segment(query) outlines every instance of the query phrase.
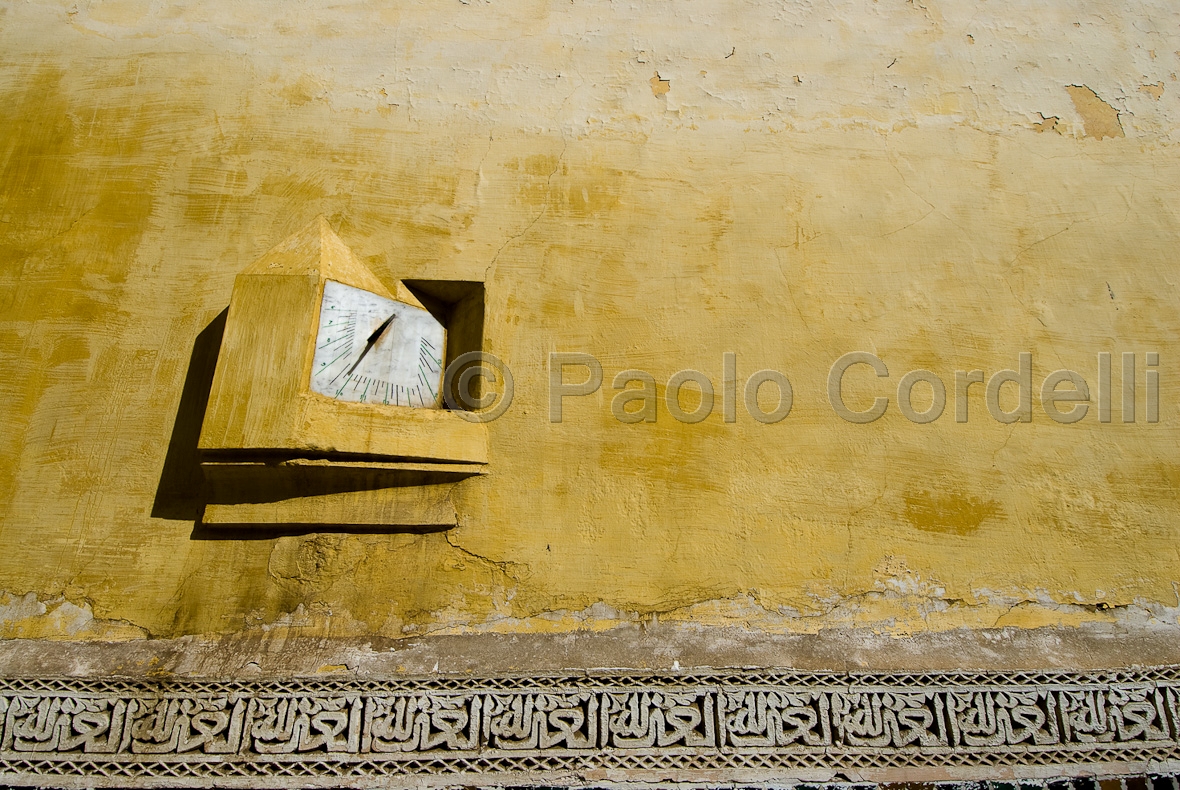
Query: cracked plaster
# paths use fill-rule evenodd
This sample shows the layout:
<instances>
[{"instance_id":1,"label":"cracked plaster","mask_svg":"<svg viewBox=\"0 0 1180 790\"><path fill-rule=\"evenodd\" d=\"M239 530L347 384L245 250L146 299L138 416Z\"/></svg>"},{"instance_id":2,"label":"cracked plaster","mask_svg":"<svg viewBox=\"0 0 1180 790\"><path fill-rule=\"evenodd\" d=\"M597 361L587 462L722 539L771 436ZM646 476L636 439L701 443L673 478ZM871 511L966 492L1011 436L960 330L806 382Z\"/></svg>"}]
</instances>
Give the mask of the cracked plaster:
<instances>
[{"instance_id":1,"label":"cracked plaster","mask_svg":"<svg viewBox=\"0 0 1180 790\"><path fill-rule=\"evenodd\" d=\"M1176 383L1176 244L1179 12L1170 3L1052 3L1035 13L974 3L728 4L567 3L354 5L205 3L179 8L131 1L6 5L0 33L4 131L0 353L6 364L0 474L0 635L101 641L265 633L350 638L612 631L658 622L792 635L851 628L891 637L1012 627L1177 628ZM234 273L320 212L379 276L487 280L489 347L511 364L519 387L512 411L492 425L492 475L455 488L461 527L445 534L319 535L243 540L195 540L183 490L160 506L161 474L196 336L225 308ZM832 359L859 348L879 354L895 373L927 367L951 383L954 369L1013 367L1018 351L1033 351L1039 373L1070 366L1091 377L1097 351L1160 351L1165 360L1161 424L994 424L976 400L969 424L909 425L892 409L873 426L841 424L824 401L823 380ZM557 349L595 352L608 373L639 366L662 380L684 366L719 375L722 352L737 352L742 376L765 366L787 371L795 387L794 411L781 425L703 423L624 426L610 420L609 390L567 403L565 425L547 424L545 353Z\"/></svg>"}]
</instances>

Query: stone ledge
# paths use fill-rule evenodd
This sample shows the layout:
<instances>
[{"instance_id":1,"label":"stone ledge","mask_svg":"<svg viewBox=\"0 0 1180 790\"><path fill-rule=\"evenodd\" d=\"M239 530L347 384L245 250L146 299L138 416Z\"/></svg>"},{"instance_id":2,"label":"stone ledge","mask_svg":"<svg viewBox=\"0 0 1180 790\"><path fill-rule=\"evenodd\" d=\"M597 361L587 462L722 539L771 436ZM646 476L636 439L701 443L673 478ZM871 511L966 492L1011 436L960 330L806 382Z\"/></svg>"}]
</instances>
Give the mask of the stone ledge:
<instances>
[{"instance_id":1,"label":"stone ledge","mask_svg":"<svg viewBox=\"0 0 1180 790\"><path fill-rule=\"evenodd\" d=\"M283 678L339 674L365 679L434 673L494 675L517 672L553 672L607 668L646 669L752 667L789 667L801 670L878 671L1025 670L1087 670L1180 664L1180 628L1168 627L1134 629L1099 626L1069 628L962 630L894 637L867 630L828 630L817 634L783 635L743 629L659 624L619 627L608 631L555 634L513 634L479 633L394 639L375 637L336 639L298 635L297 629L255 629L239 634L107 642L47 640L0 640L0 675L30 677L80 677Z\"/></svg>"}]
</instances>

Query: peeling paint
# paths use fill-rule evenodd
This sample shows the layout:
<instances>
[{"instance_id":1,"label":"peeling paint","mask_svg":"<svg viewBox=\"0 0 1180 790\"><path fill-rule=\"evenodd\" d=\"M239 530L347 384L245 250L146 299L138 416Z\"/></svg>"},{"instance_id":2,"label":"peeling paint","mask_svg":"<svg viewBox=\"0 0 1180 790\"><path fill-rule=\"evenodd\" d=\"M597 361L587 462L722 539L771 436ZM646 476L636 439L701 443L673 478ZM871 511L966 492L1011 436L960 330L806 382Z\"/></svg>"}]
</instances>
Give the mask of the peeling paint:
<instances>
[{"instance_id":1,"label":"peeling paint","mask_svg":"<svg viewBox=\"0 0 1180 790\"><path fill-rule=\"evenodd\" d=\"M48 597L43 600L34 592L18 595L0 590L0 638L70 640L118 641L148 638L147 630L124 621L95 618L90 603L84 601L79 605L61 597Z\"/></svg>"},{"instance_id":2,"label":"peeling paint","mask_svg":"<svg viewBox=\"0 0 1180 790\"><path fill-rule=\"evenodd\" d=\"M670 80L662 79L657 71L653 76L650 81L653 96L658 97L666 95L670 90Z\"/></svg>"},{"instance_id":3,"label":"peeling paint","mask_svg":"<svg viewBox=\"0 0 1180 790\"><path fill-rule=\"evenodd\" d=\"M103 640L204 634L247 639L605 632L667 622L788 634L850 628L891 636L1013 626L1175 628L1180 536L1176 453L1180 296L1174 277L1180 198L1180 107L1165 89L1180 68L1177 47L1135 25L1149 14L1159 30L1180 30L1180 9L1161 0L1084 10L1051 3L1044 14L954 0L936 3L682 5L528 2L517 4L282 5L262 10L250 4L19 3L5 9L0 72L0 360L0 528L3 637ZM200 529L201 478L184 438L201 416L191 390L238 271L320 213L378 277L485 281L485 346L512 366L517 388L513 409L492 424L490 474L455 486L461 527L446 533L219 535ZM909 423L897 408L897 381L907 370L932 370L953 391L955 371L1012 369L1021 351L1033 353L1038 380L1056 368L1081 370L1096 392L1098 353L1161 353L1161 422L1099 423L1097 404L1079 424L995 422L973 388L968 422ZM720 393L723 354L736 353L740 378L769 367L787 373L794 389L791 416L775 426L741 419L620 424L610 414L610 377L631 367L649 370L660 386L685 367L706 372ZM849 403L892 402L880 421L854 426L833 415L824 384L832 361L852 350L871 350L889 364L890 378L849 377ZM557 349L595 353L608 375L602 391L568 401L562 425L548 423L547 354Z\"/></svg>"},{"instance_id":4,"label":"peeling paint","mask_svg":"<svg viewBox=\"0 0 1180 790\"><path fill-rule=\"evenodd\" d=\"M1139 91L1151 96L1154 100L1159 101L1163 95L1165 87L1163 81L1159 81L1152 84L1147 84L1139 86Z\"/></svg>"},{"instance_id":5,"label":"peeling paint","mask_svg":"<svg viewBox=\"0 0 1180 790\"><path fill-rule=\"evenodd\" d=\"M1084 128L1084 136L1099 139L1121 137L1125 136L1120 120L1120 113L1086 85L1071 85L1066 87L1078 113L1082 117Z\"/></svg>"},{"instance_id":6,"label":"peeling paint","mask_svg":"<svg viewBox=\"0 0 1180 790\"><path fill-rule=\"evenodd\" d=\"M1033 126L1039 134L1048 131L1054 131L1060 134L1059 124L1060 118L1056 116L1051 116L1047 117L1040 113L1037 114L1042 120L1039 122L1034 122Z\"/></svg>"}]
</instances>

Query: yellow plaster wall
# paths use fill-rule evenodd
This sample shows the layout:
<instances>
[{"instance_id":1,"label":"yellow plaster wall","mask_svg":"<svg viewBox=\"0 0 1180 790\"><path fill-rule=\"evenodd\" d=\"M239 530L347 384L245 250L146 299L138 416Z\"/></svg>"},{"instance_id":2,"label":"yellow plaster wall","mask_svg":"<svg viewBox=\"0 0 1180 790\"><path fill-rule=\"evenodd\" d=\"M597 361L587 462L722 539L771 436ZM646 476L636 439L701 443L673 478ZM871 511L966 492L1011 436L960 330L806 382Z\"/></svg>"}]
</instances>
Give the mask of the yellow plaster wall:
<instances>
[{"instance_id":1,"label":"yellow plaster wall","mask_svg":"<svg viewBox=\"0 0 1180 790\"><path fill-rule=\"evenodd\" d=\"M853 625L899 634L951 628L1113 622L1176 626L1180 559L1180 367L1180 215L1180 11L1171 2L983 4L961 0L869 0L849 4L690 2L229 3L79 2L0 5L0 635L112 639L265 629L333 635L604 628L651 618L792 632ZM507 415L489 425L491 474L458 485L459 529L429 535L316 535L248 540L193 539L192 501L158 488L196 338L226 307L235 274L321 213L379 278L486 279L485 346L512 366L517 396ZM895 408L869 426L840 421L826 400L828 366L847 351L873 351L890 366L890 380L850 372L849 400L862 409L912 368L934 370L952 391L955 370L1015 368L1020 351L1033 352L1035 386L1051 369L1073 367L1096 388L1096 354L1115 354L1115 422L1057 425L1035 404L1032 423L998 424L975 395L969 421L913 425ZM626 367L648 370L661 383L682 367L708 372L720 394L722 354L737 353L739 380L764 367L786 372L794 387L794 411L776 426L749 419L679 424L662 407L656 424L621 425L610 416L611 378ZM1118 354L1160 352L1161 411L1159 424L1118 422ZM548 422L548 352L587 351L602 360L607 382L598 395L566 401L561 425Z\"/></svg>"}]
</instances>

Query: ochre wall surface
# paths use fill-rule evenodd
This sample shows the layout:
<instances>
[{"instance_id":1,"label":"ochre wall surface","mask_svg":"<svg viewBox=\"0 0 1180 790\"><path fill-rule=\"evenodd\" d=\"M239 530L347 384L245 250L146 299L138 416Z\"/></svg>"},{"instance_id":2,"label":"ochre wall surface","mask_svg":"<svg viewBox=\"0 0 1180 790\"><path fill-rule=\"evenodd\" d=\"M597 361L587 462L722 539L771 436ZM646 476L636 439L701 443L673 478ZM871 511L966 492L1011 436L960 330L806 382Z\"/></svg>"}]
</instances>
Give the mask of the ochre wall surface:
<instances>
[{"instance_id":1,"label":"ochre wall surface","mask_svg":"<svg viewBox=\"0 0 1180 790\"><path fill-rule=\"evenodd\" d=\"M1094 623L1176 627L1180 600L1180 269L1180 8L1170 2L977 3L966 0L859 0L850 4L687 2L191 3L77 2L0 5L0 636L114 639L260 631L337 636L597 629L656 620L796 633L854 625L888 633ZM181 401L241 269L321 214L377 277L486 281L485 347L512 367L516 400L489 428L490 474L457 484L458 529L427 534L314 534L246 539L194 528L200 505L185 442L195 440L191 402ZM656 423L622 424L611 417L612 377L628 367L649 371L661 385L684 367L707 372L719 396L713 415L697 425L674 421L661 400ZM1034 358L1032 422L997 423L974 385L967 423L955 422L954 370L1015 368L1021 351ZM757 369L782 370L794 385L793 411L777 425L721 415L722 358L736 353L739 386ZM1097 403L1074 425L1050 421L1035 395L1050 370L1073 368L1097 391L1097 354L1113 354L1114 419L1100 424ZM606 372L602 391L565 401L562 423L549 422L549 352L593 353ZM873 424L846 423L832 410L824 384L833 361L848 351L872 351L890 367L887 380L861 366L848 373L848 403L859 410L888 395L889 411ZM947 413L927 426L906 420L895 403L900 376L919 367L935 372L948 387ZM1121 353L1137 355L1138 421L1121 422ZM1160 421L1146 422L1146 353L1159 352Z\"/></svg>"}]
</instances>

